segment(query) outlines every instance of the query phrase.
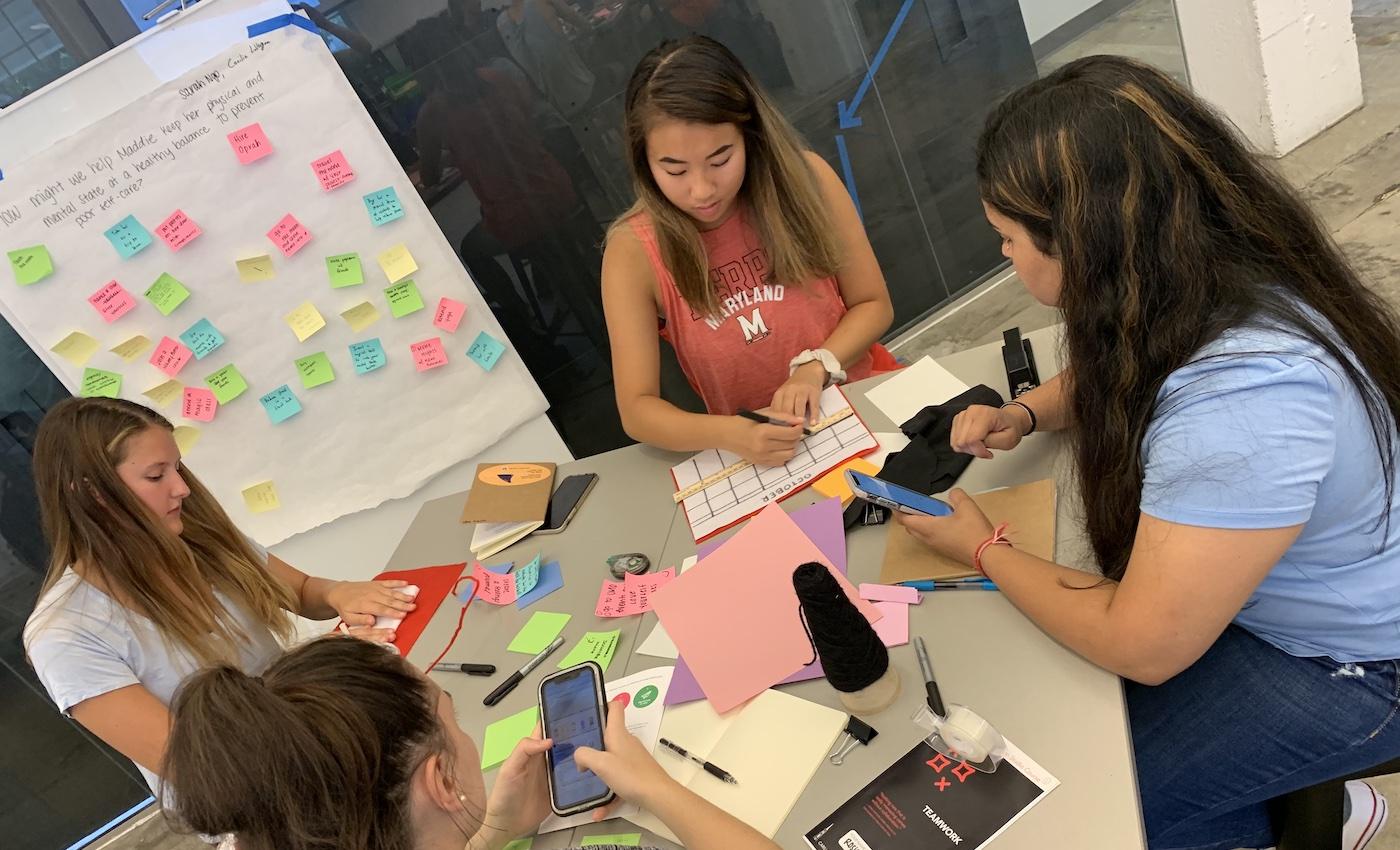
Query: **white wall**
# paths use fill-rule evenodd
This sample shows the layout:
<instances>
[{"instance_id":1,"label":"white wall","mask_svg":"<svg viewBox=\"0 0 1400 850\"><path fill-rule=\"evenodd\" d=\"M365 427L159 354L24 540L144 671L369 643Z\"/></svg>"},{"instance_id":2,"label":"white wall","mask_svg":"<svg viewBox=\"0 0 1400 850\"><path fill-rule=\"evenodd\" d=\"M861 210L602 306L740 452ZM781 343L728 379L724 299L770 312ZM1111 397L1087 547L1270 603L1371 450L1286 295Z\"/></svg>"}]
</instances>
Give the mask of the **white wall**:
<instances>
[{"instance_id":1,"label":"white wall","mask_svg":"<svg viewBox=\"0 0 1400 850\"><path fill-rule=\"evenodd\" d=\"M1096 5L1099 0L1020 0L1021 10L1030 43L1033 44L1060 26Z\"/></svg>"}]
</instances>

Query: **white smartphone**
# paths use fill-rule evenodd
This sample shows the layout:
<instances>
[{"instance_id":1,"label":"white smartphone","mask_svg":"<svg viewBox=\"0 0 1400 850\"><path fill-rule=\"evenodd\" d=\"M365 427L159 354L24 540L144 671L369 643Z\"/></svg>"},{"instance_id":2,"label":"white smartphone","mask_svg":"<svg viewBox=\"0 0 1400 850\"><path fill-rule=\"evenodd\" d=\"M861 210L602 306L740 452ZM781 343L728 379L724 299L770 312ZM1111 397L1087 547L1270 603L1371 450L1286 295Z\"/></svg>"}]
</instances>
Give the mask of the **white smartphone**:
<instances>
[{"instance_id":1,"label":"white smartphone","mask_svg":"<svg viewBox=\"0 0 1400 850\"><path fill-rule=\"evenodd\" d=\"M553 741L546 763L552 811L561 817L583 812L605 805L614 799L614 792L594 772L578 769L572 756L578 747L585 746L600 750L604 749L603 735L606 719L606 705L603 687L603 670L596 662L587 661L545 677L539 685L538 697L544 735Z\"/></svg>"}]
</instances>

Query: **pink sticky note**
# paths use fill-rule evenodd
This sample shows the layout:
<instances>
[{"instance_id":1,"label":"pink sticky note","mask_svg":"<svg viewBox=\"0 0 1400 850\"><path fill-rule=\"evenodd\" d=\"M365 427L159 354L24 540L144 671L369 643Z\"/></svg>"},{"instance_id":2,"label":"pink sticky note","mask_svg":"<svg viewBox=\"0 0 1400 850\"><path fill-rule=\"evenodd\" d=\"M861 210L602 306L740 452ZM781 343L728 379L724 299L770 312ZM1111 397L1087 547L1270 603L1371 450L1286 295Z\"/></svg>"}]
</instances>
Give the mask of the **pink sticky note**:
<instances>
[{"instance_id":1,"label":"pink sticky note","mask_svg":"<svg viewBox=\"0 0 1400 850\"><path fill-rule=\"evenodd\" d=\"M516 583L513 575L493 573L485 569L482 564L478 563L474 566L472 577L477 585L477 598L494 605L504 605L514 603L517 597Z\"/></svg>"},{"instance_id":2,"label":"pink sticky note","mask_svg":"<svg viewBox=\"0 0 1400 850\"><path fill-rule=\"evenodd\" d=\"M240 163L246 165L256 161L272 153L273 149L260 124L255 123L230 133L227 137Z\"/></svg>"},{"instance_id":3,"label":"pink sticky note","mask_svg":"<svg viewBox=\"0 0 1400 850\"><path fill-rule=\"evenodd\" d=\"M675 578L676 572L674 567L654 574L637 576L628 573L622 582L607 580L603 582L595 609L595 614L600 617L611 618L645 613L652 609L651 599L655 592Z\"/></svg>"},{"instance_id":4,"label":"pink sticky note","mask_svg":"<svg viewBox=\"0 0 1400 850\"><path fill-rule=\"evenodd\" d=\"M177 251L203 233L197 224L182 211L177 209L156 228L157 235L169 246L172 251Z\"/></svg>"},{"instance_id":5,"label":"pink sticky note","mask_svg":"<svg viewBox=\"0 0 1400 850\"><path fill-rule=\"evenodd\" d=\"M862 599L873 602L893 602L907 604L920 604L921 596L918 590L911 587L865 583L861 583L859 587L859 592Z\"/></svg>"},{"instance_id":6,"label":"pink sticky note","mask_svg":"<svg viewBox=\"0 0 1400 850\"><path fill-rule=\"evenodd\" d=\"M447 356L442 341L438 336L424 341L412 343L410 347L417 370L421 372L448 364Z\"/></svg>"},{"instance_id":7,"label":"pink sticky note","mask_svg":"<svg viewBox=\"0 0 1400 850\"><path fill-rule=\"evenodd\" d=\"M874 630L887 648L907 644L909 640L909 605L900 602L881 601L873 603L875 607L883 616L873 624Z\"/></svg>"},{"instance_id":8,"label":"pink sticky note","mask_svg":"<svg viewBox=\"0 0 1400 850\"><path fill-rule=\"evenodd\" d=\"M466 305L450 298L442 297L438 304L434 320L434 325L450 333L456 331L466 311Z\"/></svg>"},{"instance_id":9,"label":"pink sticky note","mask_svg":"<svg viewBox=\"0 0 1400 850\"><path fill-rule=\"evenodd\" d=\"M177 340L164 336L149 360L152 365L170 377L176 377L184 366L193 356L193 351Z\"/></svg>"},{"instance_id":10,"label":"pink sticky note","mask_svg":"<svg viewBox=\"0 0 1400 850\"><path fill-rule=\"evenodd\" d=\"M818 562L827 568L862 614L873 624L881 615L870 603L860 599L855 589L778 504L770 504L751 519L746 526L698 565L650 595L652 606L717 712L724 713L801 669L811 659L812 648L799 614L799 607L792 581L792 573L801 563Z\"/></svg>"},{"instance_id":11,"label":"pink sticky note","mask_svg":"<svg viewBox=\"0 0 1400 850\"><path fill-rule=\"evenodd\" d=\"M347 161L342 151L337 150L312 162L311 166L317 178L325 191L331 191L353 180L356 176Z\"/></svg>"},{"instance_id":12,"label":"pink sticky note","mask_svg":"<svg viewBox=\"0 0 1400 850\"><path fill-rule=\"evenodd\" d=\"M268 238L272 241L285 256L289 257L293 255L311 240L311 233L290 213L282 218L267 234Z\"/></svg>"},{"instance_id":13,"label":"pink sticky note","mask_svg":"<svg viewBox=\"0 0 1400 850\"><path fill-rule=\"evenodd\" d=\"M207 388L185 387L183 395L182 416L187 419L208 422L213 420L217 412L218 402L213 392Z\"/></svg>"},{"instance_id":14,"label":"pink sticky note","mask_svg":"<svg viewBox=\"0 0 1400 850\"><path fill-rule=\"evenodd\" d=\"M89 303L97 310L105 322L110 323L124 315L136 306L135 298L123 286L114 280L109 282L88 298Z\"/></svg>"}]
</instances>

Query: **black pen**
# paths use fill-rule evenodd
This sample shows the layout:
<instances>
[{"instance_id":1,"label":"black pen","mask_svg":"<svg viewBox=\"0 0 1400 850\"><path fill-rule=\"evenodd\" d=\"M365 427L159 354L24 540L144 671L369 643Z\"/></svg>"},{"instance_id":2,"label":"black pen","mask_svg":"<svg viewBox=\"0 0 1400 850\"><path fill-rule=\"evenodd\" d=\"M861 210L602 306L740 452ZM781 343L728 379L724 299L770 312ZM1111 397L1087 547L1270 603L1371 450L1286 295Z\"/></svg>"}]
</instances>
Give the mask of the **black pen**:
<instances>
[{"instance_id":1,"label":"black pen","mask_svg":"<svg viewBox=\"0 0 1400 850\"><path fill-rule=\"evenodd\" d=\"M747 409L740 409L736 415L754 422L761 424L768 424L783 427L793 427L790 423L757 413ZM814 433L804 426L803 433L806 436L810 436Z\"/></svg>"},{"instance_id":2,"label":"black pen","mask_svg":"<svg viewBox=\"0 0 1400 850\"><path fill-rule=\"evenodd\" d=\"M475 676L487 676L496 674L497 669L495 665L467 663L439 663L430 668L435 671L458 672Z\"/></svg>"},{"instance_id":3,"label":"black pen","mask_svg":"<svg viewBox=\"0 0 1400 850\"><path fill-rule=\"evenodd\" d=\"M564 636L558 636L547 647L529 661L519 670L512 673L483 700L483 706L493 706L498 703L508 694L537 666L564 644Z\"/></svg>"},{"instance_id":4,"label":"black pen","mask_svg":"<svg viewBox=\"0 0 1400 850\"><path fill-rule=\"evenodd\" d=\"M715 765L689 752L665 738L661 738L659 742L662 746L687 759L701 766L706 772L727 783L737 786L737 781L732 775Z\"/></svg>"},{"instance_id":5,"label":"black pen","mask_svg":"<svg viewBox=\"0 0 1400 850\"><path fill-rule=\"evenodd\" d=\"M938 688L924 642L922 637L915 637L915 644L916 653L926 687L927 703L931 710L940 717L946 717L947 713Z\"/></svg>"}]
</instances>

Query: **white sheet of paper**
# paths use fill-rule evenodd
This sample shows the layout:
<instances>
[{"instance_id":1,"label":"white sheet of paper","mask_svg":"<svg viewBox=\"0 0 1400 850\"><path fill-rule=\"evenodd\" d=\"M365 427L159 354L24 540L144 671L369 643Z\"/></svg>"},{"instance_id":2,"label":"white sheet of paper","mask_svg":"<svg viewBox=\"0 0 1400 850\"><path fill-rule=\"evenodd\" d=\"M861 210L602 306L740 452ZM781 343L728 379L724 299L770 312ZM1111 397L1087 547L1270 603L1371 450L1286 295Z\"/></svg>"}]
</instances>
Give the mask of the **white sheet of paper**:
<instances>
[{"instance_id":1,"label":"white sheet of paper","mask_svg":"<svg viewBox=\"0 0 1400 850\"><path fill-rule=\"evenodd\" d=\"M875 404L896 426L900 426L927 406L942 404L970 388L929 356L925 356L867 393L868 400Z\"/></svg>"},{"instance_id":2,"label":"white sheet of paper","mask_svg":"<svg viewBox=\"0 0 1400 850\"><path fill-rule=\"evenodd\" d=\"M635 649L636 653L671 659L677 659L679 655L678 649L667 633L663 625L658 621L648 636ZM682 574L697 562L697 556L690 556L683 561L678 571L678 575Z\"/></svg>"},{"instance_id":3,"label":"white sheet of paper","mask_svg":"<svg viewBox=\"0 0 1400 850\"><path fill-rule=\"evenodd\" d=\"M910 440L902 432L897 431L893 432L875 432L874 434L879 444L879 449L864 458L878 468L882 468L889 455L902 450L909 444Z\"/></svg>"}]
</instances>

